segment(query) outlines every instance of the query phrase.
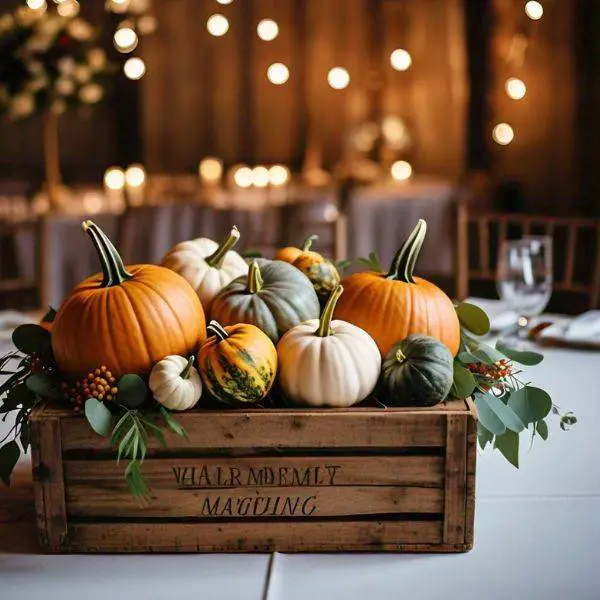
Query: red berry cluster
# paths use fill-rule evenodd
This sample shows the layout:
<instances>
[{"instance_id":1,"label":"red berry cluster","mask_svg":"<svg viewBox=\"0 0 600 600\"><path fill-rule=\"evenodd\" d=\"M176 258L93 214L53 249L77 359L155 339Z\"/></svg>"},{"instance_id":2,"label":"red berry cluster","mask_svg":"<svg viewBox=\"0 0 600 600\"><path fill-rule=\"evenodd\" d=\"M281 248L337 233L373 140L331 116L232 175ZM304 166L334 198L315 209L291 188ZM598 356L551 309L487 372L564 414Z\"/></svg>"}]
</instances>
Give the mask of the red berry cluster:
<instances>
[{"instance_id":1,"label":"red berry cluster","mask_svg":"<svg viewBox=\"0 0 600 600\"><path fill-rule=\"evenodd\" d=\"M469 363L467 366L471 372L481 375L495 381L497 381L509 376L512 374L512 364L506 359L502 359L491 365L483 363Z\"/></svg>"},{"instance_id":2,"label":"red berry cluster","mask_svg":"<svg viewBox=\"0 0 600 600\"><path fill-rule=\"evenodd\" d=\"M55 371L55 366L49 361L38 354L36 353L30 355L28 365L30 372L34 374L45 375L53 375Z\"/></svg>"},{"instance_id":3,"label":"red berry cluster","mask_svg":"<svg viewBox=\"0 0 600 600\"><path fill-rule=\"evenodd\" d=\"M80 412L86 399L92 397L102 401L115 401L118 391L116 384L116 380L109 369L104 365L89 373L86 377L71 386L64 381L61 386L63 397L71 403L75 412Z\"/></svg>"}]
</instances>

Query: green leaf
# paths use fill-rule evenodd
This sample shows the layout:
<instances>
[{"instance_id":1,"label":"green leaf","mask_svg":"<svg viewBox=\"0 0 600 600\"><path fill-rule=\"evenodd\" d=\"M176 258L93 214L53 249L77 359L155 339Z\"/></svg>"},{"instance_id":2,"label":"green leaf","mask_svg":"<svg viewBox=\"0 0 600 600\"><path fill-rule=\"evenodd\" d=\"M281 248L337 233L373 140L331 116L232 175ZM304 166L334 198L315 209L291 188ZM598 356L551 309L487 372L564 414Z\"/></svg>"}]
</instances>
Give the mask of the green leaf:
<instances>
[{"instance_id":1,"label":"green leaf","mask_svg":"<svg viewBox=\"0 0 600 600\"><path fill-rule=\"evenodd\" d=\"M122 456L127 456L130 458L135 458L129 454L129 444L136 435L138 435L137 428L135 425L132 425L130 429L125 433L120 442L118 447L117 464L120 462Z\"/></svg>"},{"instance_id":2,"label":"green leaf","mask_svg":"<svg viewBox=\"0 0 600 600\"><path fill-rule=\"evenodd\" d=\"M552 402L550 397L547 392L539 388L531 386L526 386L512 392L507 404L520 418L523 423L527 424L536 422L545 418L552 408Z\"/></svg>"},{"instance_id":3,"label":"green leaf","mask_svg":"<svg viewBox=\"0 0 600 600\"><path fill-rule=\"evenodd\" d=\"M482 450L484 450L487 444L493 440L493 434L482 425L481 422L478 422L478 438L479 444Z\"/></svg>"},{"instance_id":4,"label":"green leaf","mask_svg":"<svg viewBox=\"0 0 600 600\"><path fill-rule=\"evenodd\" d=\"M531 351L521 351L508 346L499 339L496 344L496 349L510 359L523 365L532 366L539 364L544 358L542 354Z\"/></svg>"},{"instance_id":5,"label":"green leaf","mask_svg":"<svg viewBox=\"0 0 600 600\"><path fill-rule=\"evenodd\" d=\"M21 424L21 429L19 437L22 449L24 454L26 454L28 450L30 443L30 429L28 420L24 419Z\"/></svg>"},{"instance_id":6,"label":"green leaf","mask_svg":"<svg viewBox=\"0 0 600 600\"><path fill-rule=\"evenodd\" d=\"M455 360L453 366L453 384L450 393L451 396L456 398L463 399L469 397L473 392L476 385L476 381L472 373L465 367Z\"/></svg>"},{"instance_id":7,"label":"green leaf","mask_svg":"<svg viewBox=\"0 0 600 600\"><path fill-rule=\"evenodd\" d=\"M31 374L25 382L28 389L35 394L43 398L58 399L60 398L60 392L55 386L53 380L46 376L38 374Z\"/></svg>"},{"instance_id":8,"label":"green leaf","mask_svg":"<svg viewBox=\"0 0 600 600\"><path fill-rule=\"evenodd\" d=\"M0 408L0 414L10 412L17 409L21 406L27 408L31 408L35 402L35 394L28 389L25 383L20 383L8 391L6 397L1 401Z\"/></svg>"},{"instance_id":9,"label":"green leaf","mask_svg":"<svg viewBox=\"0 0 600 600\"><path fill-rule=\"evenodd\" d=\"M150 428L150 429L159 442L163 447L167 446L162 429L148 418L142 417L140 419L145 426Z\"/></svg>"},{"instance_id":10,"label":"green leaf","mask_svg":"<svg viewBox=\"0 0 600 600\"><path fill-rule=\"evenodd\" d=\"M496 437L494 444L494 448L497 448L512 465L517 468L519 467L519 437L518 433L508 430L504 434Z\"/></svg>"},{"instance_id":11,"label":"green leaf","mask_svg":"<svg viewBox=\"0 0 600 600\"><path fill-rule=\"evenodd\" d=\"M6 486L10 486L10 480L11 474L20 456L20 450L16 440L12 440L0 448L0 479Z\"/></svg>"},{"instance_id":12,"label":"green leaf","mask_svg":"<svg viewBox=\"0 0 600 600\"><path fill-rule=\"evenodd\" d=\"M460 322L463 327L476 335L481 336L487 334L490 330L490 322L488 317L484 310L477 306L466 302L462 302L455 308Z\"/></svg>"},{"instance_id":13,"label":"green leaf","mask_svg":"<svg viewBox=\"0 0 600 600\"><path fill-rule=\"evenodd\" d=\"M543 440L547 440L548 436L548 428L547 424L544 420L536 421L535 428L537 432Z\"/></svg>"},{"instance_id":14,"label":"green leaf","mask_svg":"<svg viewBox=\"0 0 600 600\"><path fill-rule=\"evenodd\" d=\"M484 393L480 396L486 401L488 406L502 422L506 428L517 433L521 431L525 428L525 425L517 414L499 398L490 393Z\"/></svg>"},{"instance_id":15,"label":"green leaf","mask_svg":"<svg viewBox=\"0 0 600 600\"><path fill-rule=\"evenodd\" d=\"M477 349L472 353L477 357L483 362L487 364L492 365L501 360L507 358L497 350L491 346L484 343L480 343Z\"/></svg>"},{"instance_id":16,"label":"green leaf","mask_svg":"<svg viewBox=\"0 0 600 600\"><path fill-rule=\"evenodd\" d=\"M133 496L140 500L148 500L151 496L150 491L146 484L141 472L141 466L139 462L135 460L131 460L125 470L125 476L126 484Z\"/></svg>"},{"instance_id":17,"label":"green leaf","mask_svg":"<svg viewBox=\"0 0 600 600\"><path fill-rule=\"evenodd\" d=\"M476 363L480 363L485 362L481 358L476 356L470 352L466 351L458 353L458 359L461 363L465 364Z\"/></svg>"},{"instance_id":18,"label":"green leaf","mask_svg":"<svg viewBox=\"0 0 600 600\"><path fill-rule=\"evenodd\" d=\"M53 323L55 319L57 312L52 306L49 306L47 311L43 317L42 316L41 322L48 323Z\"/></svg>"},{"instance_id":19,"label":"green leaf","mask_svg":"<svg viewBox=\"0 0 600 600\"><path fill-rule=\"evenodd\" d=\"M168 426L173 432L189 440L188 434L185 430L172 414L172 413L164 407L160 407L160 412Z\"/></svg>"},{"instance_id":20,"label":"green leaf","mask_svg":"<svg viewBox=\"0 0 600 600\"><path fill-rule=\"evenodd\" d=\"M143 404L147 396L147 388L143 379L137 375L133 374L127 374L122 376L118 383L118 401L128 408L133 409L137 408Z\"/></svg>"},{"instance_id":21,"label":"green leaf","mask_svg":"<svg viewBox=\"0 0 600 600\"><path fill-rule=\"evenodd\" d=\"M112 429L112 415L109 409L104 404L104 403L94 398L88 398L85 403L85 415L92 429L98 434L105 437L109 435Z\"/></svg>"},{"instance_id":22,"label":"green leaf","mask_svg":"<svg viewBox=\"0 0 600 600\"><path fill-rule=\"evenodd\" d=\"M36 324L25 324L19 326L13 331L12 340L17 349L25 354L30 355L36 353L44 353L50 349L51 345L51 335L46 329Z\"/></svg>"},{"instance_id":23,"label":"green leaf","mask_svg":"<svg viewBox=\"0 0 600 600\"><path fill-rule=\"evenodd\" d=\"M351 261L347 259L343 259L345 260L341 260L334 262L334 265L338 271L343 271L350 267L352 265L352 261Z\"/></svg>"},{"instance_id":24,"label":"green leaf","mask_svg":"<svg viewBox=\"0 0 600 600\"><path fill-rule=\"evenodd\" d=\"M492 409L489 405L486 399L487 395L477 394L475 397L475 404L477 409L478 419L483 426L496 436L504 434L506 430L506 426L497 414Z\"/></svg>"}]
</instances>

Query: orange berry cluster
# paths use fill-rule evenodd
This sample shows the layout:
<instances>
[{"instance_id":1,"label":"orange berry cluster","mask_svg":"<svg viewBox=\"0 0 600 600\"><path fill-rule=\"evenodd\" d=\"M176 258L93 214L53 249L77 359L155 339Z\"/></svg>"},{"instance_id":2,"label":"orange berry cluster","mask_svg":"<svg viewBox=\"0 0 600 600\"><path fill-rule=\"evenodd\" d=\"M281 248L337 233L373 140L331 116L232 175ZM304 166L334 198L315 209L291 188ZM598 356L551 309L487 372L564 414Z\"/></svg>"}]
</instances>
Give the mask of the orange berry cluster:
<instances>
[{"instance_id":1,"label":"orange berry cluster","mask_svg":"<svg viewBox=\"0 0 600 600\"><path fill-rule=\"evenodd\" d=\"M491 365L483 363L469 363L467 366L471 372L484 376L494 381L497 381L506 377L512 374L512 364L506 359L502 359Z\"/></svg>"},{"instance_id":2,"label":"orange berry cluster","mask_svg":"<svg viewBox=\"0 0 600 600\"><path fill-rule=\"evenodd\" d=\"M102 401L115 401L118 391L116 384L116 380L109 369L104 364L90 373L81 380L76 382L74 386L70 386L64 381L61 386L64 398L72 403L74 412L80 412L86 399L92 397Z\"/></svg>"}]
</instances>

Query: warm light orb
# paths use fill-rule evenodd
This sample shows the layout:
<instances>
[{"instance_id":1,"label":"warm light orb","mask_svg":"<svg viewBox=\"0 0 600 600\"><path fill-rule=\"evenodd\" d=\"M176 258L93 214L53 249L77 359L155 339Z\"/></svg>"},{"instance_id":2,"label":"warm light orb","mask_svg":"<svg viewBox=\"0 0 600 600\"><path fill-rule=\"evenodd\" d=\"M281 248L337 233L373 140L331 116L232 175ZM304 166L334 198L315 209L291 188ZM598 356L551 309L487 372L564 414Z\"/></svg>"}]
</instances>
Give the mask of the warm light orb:
<instances>
[{"instance_id":1,"label":"warm light orb","mask_svg":"<svg viewBox=\"0 0 600 600\"><path fill-rule=\"evenodd\" d=\"M279 28L278 23L271 19L263 19L258 23L257 28L257 33L258 37L264 41L272 41L278 36L279 32Z\"/></svg>"},{"instance_id":2,"label":"warm light orb","mask_svg":"<svg viewBox=\"0 0 600 600\"><path fill-rule=\"evenodd\" d=\"M505 123L501 123L496 125L493 129L492 134L494 141L500 145L508 145L513 141L514 137L514 130L509 124Z\"/></svg>"},{"instance_id":3,"label":"warm light orb","mask_svg":"<svg viewBox=\"0 0 600 600\"><path fill-rule=\"evenodd\" d=\"M257 166L252 169L251 177L252 185L259 187L266 187L269 183L270 178L269 171L266 167L262 166Z\"/></svg>"},{"instance_id":4,"label":"warm light orb","mask_svg":"<svg viewBox=\"0 0 600 600\"><path fill-rule=\"evenodd\" d=\"M208 32L212 35L216 37L222 36L226 34L229 28L229 23L228 19L224 16L220 14L215 14L210 16L206 24Z\"/></svg>"},{"instance_id":5,"label":"warm light orb","mask_svg":"<svg viewBox=\"0 0 600 600\"><path fill-rule=\"evenodd\" d=\"M350 76L348 71L344 68L340 67L333 67L329 72L327 78L329 85L334 89L342 89L346 88L349 84L350 80Z\"/></svg>"},{"instance_id":6,"label":"warm light orb","mask_svg":"<svg viewBox=\"0 0 600 600\"><path fill-rule=\"evenodd\" d=\"M246 166L239 166L234 172L233 178L236 185L243 188L247 188L251 186L253 181L253 176L252 169Z\"/></svg>"},{"instance_id":7,"label":"warm light orb","mask_svg":"<svg viewBox=\"0 0 600 600\"><path fill-rule=\"evenodd\" d=\"M108 189L113 190L122 190L125 184L125 174L123 170L118 167L110 167L105 171L104 178L104 184Z\"/></svg>"},{"instance_id":8,"label":"warm light orb","mask_svg":"<svg viewBox=\"0 0 600 600\"><path fill-rule=\"evenodd\" d=\"M144 75L146 71L146 67L144 61L140 58L134 57L128 59L124 64L124 72L127 78L133 80L137 80L141 79Z\"/></svg>"},{"instance_id":9,"label":"warm light orb","mask_svg":"<svg viewBox=\"0 0 600 600\"><path fill-rule=\"evenodd\" d=\"M214 157L206 157L199 163L199 175L204 182L215 183L221 180L223 171L223 166L222 161Z\"/></svg>"},{"instance_id":10,"label":"warm light orb","mask_svg":"<svg viewBox=\"0 0 600 600\"><path fill-rule=\"evenodd\" d=\"M75 0L65 0L59 4L56 9L59 16L67 18L72 18L78 15L80 11L80 4Z\"/></svg>"},{"instance_id":11,"label":"warm light orb","mask_svg":"<svg viewBox=\"0 0 600 600\"><path fill-rule=\"evenodd\" d=\"M506 82L505 87L506 93L511 99L518 100L522 99L525 95L527 90L525 83L521 79L515 78L509 78Z\"/></svg>"},{"instance_id":12,"label":"warm light orb","mask_svg":"<svg viewBox=\"0 0 600 600\"><path fill-rule=\"evenodd\" d=\"M400 160L393 163L391 169L391 174L393 178L398 181L404 181L408 179L412 176L413 172L412 166L408 161Z\"/></svg>"},{"instance_id":13,"label":"warm light orb","mask_svg":"<svg viewBox=\"0 0 600 600\"><path fill-rule=\"evenodd\" d=\"M96 214L100 212L102 208L103 202L103 194L96 192L86 192L83 197L83 203L84 211L88 214Z\"/></svg>"},{"instance_id":14,"label":"warm light orb","mask_svg":"<svg viewBox=\"0 0 600 600\"><path fill-rule=\"evenodd\" d=\"M135 188L142 186L145 182L146 178L146 173L143 165L139 164L132 164L126 169L125 174L125 181L127 186Z\"/></svg>"},{"instance_id":15,"label":"warm light orb","mask_svg":"<svg viewBox=\"0 0 600 600\"><path fill-rule=\"evenodd\" d=\"M106 9L114 13L121 14L126 13L129 7L130 0L107 0L106 5Z\"/></svg>"},{"instance_id":16,"label":"warm light orb","mask_svg":"<svg viewBox=\"0 0 600 600\"><path fill-rule=\"evenodd\" d=\"M26 4L30 9L35 10L46 10L47 6L46 0L27 0Z\"/></svg>"},{"instance_id":17,"label":"warm light orb","mask_svg":"<svg viewBox=\"0 0 600 600\"><path fill-rule=\"evenodd\" d=\"M538 20L542 18L544 11L542 4L536 0L529 0L525 5L525 11L528 17L533 20Z\"/></svg>"},{"instance_id":18,"label":"warm light orb","mask_svg":"<svg viewBox=\"0 0 600 600\"><path fill-rule=\"evenodd\" d=\"M289 181L290 177L290 172L288 168L283 165L274 165L269 168L269 183L273 186L280 186L285 185Z\"/></svg>"},{"instance_id":19,"label":"warm light orb","mask_svg":"<svg viewBox=\"0 0 600 600\"><path fill-rule=\"evenodd\" d=\"M232 3L234 1L232 0L217 0L217 3L223 5L228 5Z\"/></svg>"},{"instance_id":20,"label":"warm light orb","mask_svg":"<svg viewBox=\"0 0 600 600\"><path fill-rule=\"evenodd\" d=\"M277 85L281 85L287 82L289 78L289 70L285 64L281 63L272 63L268 68L267 73L267 77L272 84Z\"/></svg>"},{"instance_id":21,"label":"warm light orb","mask_svg":"<svg viewBox=\"0 0 600 600\"><path fill-rule=\"evenodd\" d=\"M400 71L405 71L411 66L412 62L412 58L410 54L407 50L403 49L396 49L391 53L390 57L390 61L391 65L395 70Z\"/></svg>"},{"instance_id":22,"label":"warm light orb","mask_svg":"<svg viewBox=\"0 0 600 600\"><path fill-rule=\"evenodd\" d=\"M127 27L123 27L116 31L113 39L115 47L120 53L128 53L135 49L138 43L138 37L135 31L131 28Z\"/></svg>"}]
</instances>

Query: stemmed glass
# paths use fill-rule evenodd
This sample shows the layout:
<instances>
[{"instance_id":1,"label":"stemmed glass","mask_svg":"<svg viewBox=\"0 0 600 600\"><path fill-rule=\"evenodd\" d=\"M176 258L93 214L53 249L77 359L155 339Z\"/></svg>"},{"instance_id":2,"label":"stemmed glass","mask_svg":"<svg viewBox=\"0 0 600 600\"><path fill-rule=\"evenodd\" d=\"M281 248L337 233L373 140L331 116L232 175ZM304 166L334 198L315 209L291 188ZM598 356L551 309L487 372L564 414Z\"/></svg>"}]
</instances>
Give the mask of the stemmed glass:
<instances>
[{"instance_id":1,"label":"stemmed glass","mask_svg":"<svg viewBox=\"0 0 600 600\"><path fill-rule=\"evenodd\" d=\"M499 251L496 278L497 287L500 298L514 311L519 315L516 331L517 337L526 339L528 326L532 318L538 316L546 307L551 297L553 276L552 245L552 238L548 236L527 236L519 240L512 241L504 240Z\"/></svg>"}]
</instances>

